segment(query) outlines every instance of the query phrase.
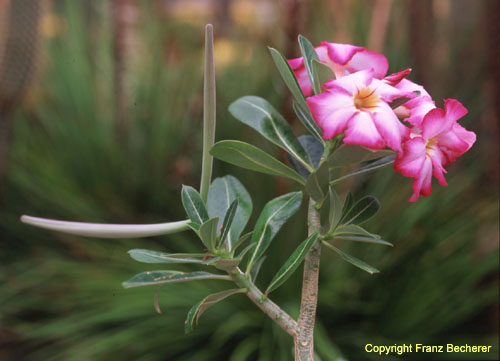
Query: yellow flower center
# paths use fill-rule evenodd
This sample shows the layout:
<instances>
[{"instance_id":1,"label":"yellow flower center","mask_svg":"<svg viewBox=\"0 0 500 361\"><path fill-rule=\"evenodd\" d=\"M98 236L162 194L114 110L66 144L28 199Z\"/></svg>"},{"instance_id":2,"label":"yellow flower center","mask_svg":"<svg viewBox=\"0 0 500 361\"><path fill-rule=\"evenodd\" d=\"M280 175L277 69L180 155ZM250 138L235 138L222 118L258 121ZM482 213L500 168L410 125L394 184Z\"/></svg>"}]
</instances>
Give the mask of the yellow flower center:
<instances>
[{"instance_id":1,"label":"yellow flower center","mask_svg":"<svg viewBox=\"0 0 500 361\"><path fill-rule=\"evenodd\" d=\"M434 149L435 147L438 143L437 139L433 138L432 138L428 140L427 139L426 146L426 156L432 156L434 153Z\"/></svg>"},{"instance_id":2,"label":"yellow flower center","mask_svg":"<svg viewBox=\"0 0 500 361\"><path fill-rule=\"evenodd\" d=\"M355 107L359 110L361 110L373 112L377 106L381 98L375 93L375 89L363 88L357 92L354 96L354 101Z\"/></svg>"}]
</instances>

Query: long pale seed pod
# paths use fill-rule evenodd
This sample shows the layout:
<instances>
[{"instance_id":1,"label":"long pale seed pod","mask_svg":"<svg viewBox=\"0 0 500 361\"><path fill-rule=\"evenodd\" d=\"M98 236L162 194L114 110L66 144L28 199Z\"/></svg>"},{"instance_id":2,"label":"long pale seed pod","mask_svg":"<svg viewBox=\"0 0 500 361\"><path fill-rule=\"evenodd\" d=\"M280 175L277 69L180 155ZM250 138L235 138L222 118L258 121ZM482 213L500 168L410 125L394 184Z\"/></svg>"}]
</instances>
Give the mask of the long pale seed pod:
<instances>
[{"instance_id":1,"label":"long pale seed pod","mask_svg":"<svg viewBox=\"0 0 500 361\"><path fill-rule=\"evenodd\" d=\"M205 203L207 200L209 187L211 178L213 158L210 154L210 150L214 144L216 117L215 73L214 61L213 38L213 25L207 24L205 30L205 56L204 79L204 95L203 118L203 144L202 167L200 190L200 195Z\"/></svg>"},{"instance_id":2,"label":"long pale seed pod","mask_svg":"<svg viewBox=\"0 0 500 361\"><path fill-rule=\"evenodd\" d=\"M135 238L155 236L175 233L189 229L188 225L189 220L173 222L152 224L110 224L90 223L63 221L22 215L21 221L30 225L46 229L82 236L104 238Z\"/></svg>"}]
</instances>

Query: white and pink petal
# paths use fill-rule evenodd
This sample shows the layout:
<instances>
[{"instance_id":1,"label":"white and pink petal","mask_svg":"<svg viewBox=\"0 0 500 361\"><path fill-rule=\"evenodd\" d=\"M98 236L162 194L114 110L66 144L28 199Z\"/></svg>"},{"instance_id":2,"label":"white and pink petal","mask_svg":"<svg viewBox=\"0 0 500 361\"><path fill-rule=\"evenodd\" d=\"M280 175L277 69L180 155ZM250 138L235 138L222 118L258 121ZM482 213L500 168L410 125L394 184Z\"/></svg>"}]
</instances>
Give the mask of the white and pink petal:
<instances>
[{"instance_id":1,"label":"white and pink petal","mask_svg":"<svg viewBox=\"0 0 500 361\"><path fill-rule=\"evenodd\" d=\"M345 129L349 120L354 114L356 110L353 103L352 96L342 89L332 89L320 94L307 98L306 100L312 115L319 127L323 130L324 134L323 135L324 139L329 139L344 132Z\"/></svg>"},{"instance_id":2,"label":"white and pink petal","mask_svg":"<svg viewBox=\"0 0 500 361\"><path fill-rule=\"evenodd\" d=\"M404 70L387 76L382 80L389 85L394 86L395 86L401 82L407 75L409 75L412 69L408 68Z\"/></svg>"},{"instance_id":3,"label":"white and pink petal","mask_svg":"<svg viewBox=\"0 0 500 361\"><path fill-rule=\"evenodd\" d=\"M430 159L426 158L423 163L420 172L418 176L414 178L413 187L414 194L412 196L409 200L410 202L414 202L418 201L420 195L429 196L432 190L432 163Z\"/></svg>"},{"instance_id":4,"label":"white and pink petal","mask_svg":"<svg viewBox=\"0 0 500 361\"><path fill-rule=\"evenodd\" d=\"M396 151L401 151L401 144L403 136L407 134L404 126L400 122L390 107L384 102L380 102L376 110L372 114L374 124L379 133L383 138L387 146L392 149ZM402 133L402 129L404 133Z\"/></svg>"},{"instance_id":5,"label":"white and pink petal","mask_svg":"<svg viewBox=\"0 0 500 361\"><path fill-rule=\"evenodd\" d=\"M364 49L364 51L356 52L350 61L346 65L346 71L350 73L356 72L365 69L373 69L374 78L381 79L387 74L388 68L388 63L387 59L384 55L370 51L370 50Z\"/></svg>"},{"instance_id":6,"label":"white and pink petal","mask_svg":"<svg viewBox=\"0 0 500 361\"><path fill-rule=\"evenodd\" d=\"M394 169L399 172L404 176L409 177L417 177L420 173L424 162L426 157L426 147L425 143L421 137L416 137L408 140L404 143L402 152L399 152L394 163Z\"/></svg>"},{"instance_id":7,"label":"white and pink petal","mask_svg":"<svg viewBox=\"0 0 500 361\"><path fill-rule=\"evenodd\" d=\"M367 70L364 70L351 74L345 76L341 78L335 79L330 80L323 85L324 90L325 89L342 88L349 92L352 95L356 94L360 90L367 87L372 83L373 77L373 72L372 68Z\"/></svg>"},{"instance_id":8,"label":"white and pink petal","mask_svg":"<svg viewBox=\"0 0 500 361\"><path fill-rule=\"evenodd\" d=\"M351 119L349 120L343 141L345 144L360 145L370 149L374 149L376 150L385 148L386 143L375 126L370 112L357 111Z\"/></svg>"},{"instance_id":9,"label":"white and pink petal","mask_svg":"<svg viewBox=\"0 0 500 361\"><path fill-rule=\"evenodd\" d=\"M447 117L445 112L441 108L436 108L429 111L425 116L422 122L422 135L425 141L431 139L451 130L456 122L451 117Z\"/></svg>"}]
</instances>

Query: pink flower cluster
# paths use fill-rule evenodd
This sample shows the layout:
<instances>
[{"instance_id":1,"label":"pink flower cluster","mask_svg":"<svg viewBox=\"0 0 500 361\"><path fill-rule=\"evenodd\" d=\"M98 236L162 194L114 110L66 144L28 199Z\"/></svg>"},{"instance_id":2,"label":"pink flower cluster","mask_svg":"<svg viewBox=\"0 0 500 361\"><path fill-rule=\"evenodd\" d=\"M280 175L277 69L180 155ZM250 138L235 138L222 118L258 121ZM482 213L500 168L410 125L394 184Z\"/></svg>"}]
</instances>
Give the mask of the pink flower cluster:
<instances>
[{"instance_id":1,"label":"pink flower cluster","mask_svg":"<svg viewBox=\"0 0 500 361\"><path fill-rule=\"evenodd\" d=\"M431 193L432 175L436 178L441 185L447 185L443 175L446 166L468 150L476 140L476 134L460 126L457 121L467 113L467 109L455 99L444 100L444 110L436 107L434 101L423 87L405 78L412 71L409 69L387 76L388 62L384 55L372 52L363 47L344 44L322 42L320 46L315 48L321 62L328 65L336 76L321 86L325 90L321 94L313 95L303 58L290 59L289 63L293 70L315 120L324 133L324 140L343 134L343 143L363 146L370 149L390 148L398 152L394 165L394 169L407 177L413 178L413 194L409 201L417 201L420 195L427 196ZM407 102L392 110L390 103L399 98L408 98Z\"/></svg>"}]
</instances>

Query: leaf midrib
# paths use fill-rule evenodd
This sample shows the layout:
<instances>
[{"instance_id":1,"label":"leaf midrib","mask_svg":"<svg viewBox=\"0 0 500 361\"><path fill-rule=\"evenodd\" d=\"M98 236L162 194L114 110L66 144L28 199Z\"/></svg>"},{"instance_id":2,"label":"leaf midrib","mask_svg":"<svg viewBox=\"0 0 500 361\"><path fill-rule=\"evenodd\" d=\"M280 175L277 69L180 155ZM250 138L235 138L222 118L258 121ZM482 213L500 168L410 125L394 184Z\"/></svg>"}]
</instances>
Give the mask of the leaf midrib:
<instances>
[{"instance_id":1,"label":"leaf midrib","mask_svg":"<svg viewBox=\"0 0 500 361\"><path fill-rule=\"evenodd\" d=\"M280 140L282 144L297 160L311 172L314 170L308 162L307 162L300 156L290 147L277 128L274 119L270 113L265 110L265 109L254 104L246 100L242 100L242 101L259 110L263 112L270 121L276 134Z\"/></svg>"},{"instance_id":2,"label":"leaf midrib","mask_svg":"<svg viewBox=\"0 0 500 361\"><path fill-rule=\"evenodd\" d=\"M264 236L266 232L265 232L267 227L269 223L278 212L296 197L294 195L279 208L269 217L268 218L264 225L262 233L260 238L256 244L257 244L251 259L250 258L248 270L249 269L250 270L253 265L255 257L258 252Z\"/></svg>"}]
</instances>

